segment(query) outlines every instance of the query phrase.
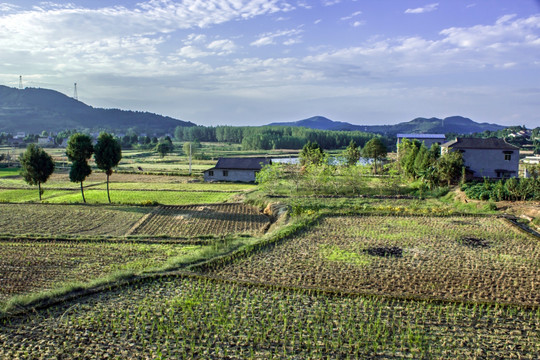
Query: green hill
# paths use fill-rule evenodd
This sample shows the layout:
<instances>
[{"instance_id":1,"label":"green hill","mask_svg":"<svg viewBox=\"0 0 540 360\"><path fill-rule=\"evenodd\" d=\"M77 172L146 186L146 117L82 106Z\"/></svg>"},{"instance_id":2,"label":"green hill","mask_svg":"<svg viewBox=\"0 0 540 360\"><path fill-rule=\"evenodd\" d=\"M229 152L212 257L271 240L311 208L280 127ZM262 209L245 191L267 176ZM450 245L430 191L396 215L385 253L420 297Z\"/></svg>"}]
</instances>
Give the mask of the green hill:
<instances>
[{"instance_id":1,"label":"green hill","mask_svg":"<svg viewBox=\"0 0 540 360\"><path fill-rule=\"evenodd\" d=\"M56 91L47 89L35 88L28 88L21 90L0 85L0 132L15 132L20 131L38 133L44 130L51 131L59 131L67 129L79 129L124 131L131 127L140 132L155 133L159 134L172 133L177 126L196 126L192 123L147 112L139 112L114 109L95 108Z\"/></svg>"}]
</instances>

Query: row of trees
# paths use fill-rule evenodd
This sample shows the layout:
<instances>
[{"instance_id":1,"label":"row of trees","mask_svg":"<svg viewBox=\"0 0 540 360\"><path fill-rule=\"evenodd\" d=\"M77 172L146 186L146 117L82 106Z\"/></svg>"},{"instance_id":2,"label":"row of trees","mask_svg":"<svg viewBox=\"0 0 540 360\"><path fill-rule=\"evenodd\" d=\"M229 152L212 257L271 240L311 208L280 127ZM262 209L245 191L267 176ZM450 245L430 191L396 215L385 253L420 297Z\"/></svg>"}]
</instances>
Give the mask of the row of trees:
<instances>
[{"instance_id":1,"label":"row of trees","mask_svg":"<svg viewBox=\"0 0 540 360\"><path fill-rule=\"evenodd\" d=\"M307 142L316 143L326 149L337 149L345 147L353 140L357 144L363 147L369 140L378 136L374 134L357 131L340 131L320 130L297 127L277 126L251 127L243 127L221 126L213 127L196 126L192 127L177 127L175 131L175 138L179 141L220 142L241 144L243 150L297 149L301 149ZM389 138L379 137L386 147L391 142Z\"/></svg>"},{"instance_id":2,"label":"row of trees","mask_svg":"<svg viewBox=\"0 0 540 360\"><path fill-rule=\"evenodd\" d=\"M109 190L109 178L112 173L112 169L117 166L122 157L121 146L119 141L110 134L102 132L99 136L95 145L92 144L92 139L89 135L78 133L73 134L69 139L66 154L68 158L72 163L69 175L70 181L80 183L83 202L86 202L83 185L84 180L91 174L92 170L88 162L93 154L97 167L105 172L107 176L107 194L109 203L111 202ZM54 171L55 165L52 157L41 148L35 144L29 144L26 150L20 157L21 169L21 175L28 184L38 186L40 201L43 193L41 184L45 183Z\"/></svg>"},{"instance_id":3,"label":"row of trees","mask_svg":"<svg viewBox=\"0 0 540 360\"><path fill-rule=\"evenodd\" d=\"M357 145L355 141L351 140L348 146L342 154L344 164L348 166L356 165L362 156L373 160L373 167L374 173L378 173L379 169L377 165L387 156L387 148L381 139L376 137L368 141L363 148ZM299 155L300 165L304 166L312 164L320 165L328 160L322 147L316 142L312 142L308 141L303 147Z\"/></svg>"},{"instance_id":4,"label":"row of trees","mask_svg":"<svg viewBox=\"0 0 540 360\"><path fill-rule=\"evenodd\" d=\"M425 145L417 140L404 139L398 146L398 164L400 171L405 177L415 180L420 179L431 189L442 184L450 185L457 182L465 176L462 155L458 152L449 152L441 155L441 147L437 144L433 144L429 150Z\"/></svg>"}]
</instances>

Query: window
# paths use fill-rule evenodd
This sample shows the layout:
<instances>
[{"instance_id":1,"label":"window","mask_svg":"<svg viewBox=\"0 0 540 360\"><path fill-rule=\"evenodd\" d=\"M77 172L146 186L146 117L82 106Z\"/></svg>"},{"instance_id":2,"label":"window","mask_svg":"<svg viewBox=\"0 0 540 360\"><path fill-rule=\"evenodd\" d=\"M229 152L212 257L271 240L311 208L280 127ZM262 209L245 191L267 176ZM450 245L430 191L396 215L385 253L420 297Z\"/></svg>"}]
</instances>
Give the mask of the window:
<instances>
[{"instance_id":1,"label":"window","mask_svg":"<svg viewBox=\"0 0 540 360\"><path fill-rule=\"evenodd\" d=\"M228 170L223 170L223 176L226 177L228 176Z\"/></svg>"},{"instance_id":2,"label":"window","mask_svg":"<svg viewBox=\"0 0 540 360\"><path fill-rule=\"evenodd\" d=\"M214 171L212 170L209 171L209 176L214 176Z\"/></svg>"},{"instance_id":3,"label":"window","mask_svg":"<svg viewBox=\"0 0 540 360\"><path fill-rule=\"evenodd\" d=\"M506 157L504 158L506 161L510 161L511 159L511 154L505 154L504 156Z\"/></svg>"}]
</instances>

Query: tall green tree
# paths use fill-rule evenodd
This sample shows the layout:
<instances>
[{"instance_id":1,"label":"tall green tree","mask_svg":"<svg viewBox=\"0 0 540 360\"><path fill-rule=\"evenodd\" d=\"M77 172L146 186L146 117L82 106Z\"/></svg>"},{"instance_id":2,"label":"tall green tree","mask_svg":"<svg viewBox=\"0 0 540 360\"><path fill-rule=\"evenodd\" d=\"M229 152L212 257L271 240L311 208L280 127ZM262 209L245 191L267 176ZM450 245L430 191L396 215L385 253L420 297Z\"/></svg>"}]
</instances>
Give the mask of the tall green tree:
<instances>
[{"instance_id":1,"label":"tall green tree","mask_svg":"<svg viewBox=\"0 0 540 360\"><path fill-rule=\"evenodd\" d=\"M308 141L304 146L301 151L299 155L299 159L301 166L305 166L313 164L314 165L319 165L323 163L325 158L324 152L320 145L316 142L312 142Z\"/></svg>"},{"instance_id":2,"label":"tall green tree","mask_svg":"<svg viewBox=\"0 0 540 360\"><path fill-rule=\"evenodd\" d=\"M166 155L174 150L174 146L170 138L169 139L165 138L166 139L161 139L157 145L155 147L155 151L159 153L160 157L162 158Z\"/></svg>"},{"instance_id":3,"label":"tall green tree","mask_svg":"<svg viewBox=\"0 0 540 360\"><path fill-rule=\"evenodd\" d=\"M118 165L118 164L122 158L121 143L109 133L101 132L94 147L94 156L97 167L105 172L107 176L107 194L109 203L111 203L109 188L109 178L113 171L112 169Z\"/></svg>"},{"instance_id":4,"label":"tall green tree","mask_svg":"<svg viewBox=\"0 0 540 360\"><path fill-rule=\"evenodd\" d=\"M345 159L346 163L348 166L352 166L356 164L360 158L361 154L361 151L354 140L351 140L348 146L345 150L343 154L343 156Z\"/></svg>"},{"instance_id":5,"label":"tall green tree","mask_svg":"<svg viewBox=\"0 0 540 360\"><path fill-rule=\"evenodd\" d=\"M31 185L38 185L40 202L41 201L43 192L41 184L46 182L50 176L54 171L55 165L51 156L35 144L29 144L25 152L20 156L21 170L20 174L27 183Z\"/></svg>"},{"instance_id":6,"label":"tall green tree","mask_svg":"<svg viewBox=\"0 0 540 360\"><path fill-rule=\"evenodd\" d=\"M451 151L442 155L439 159L437 163L437 170L440 182L446 182L449 187L453 183L457 183L461 176L462 170L464 163L461 153L457 151Z\"/></svg>"},{"instance_id":7,"label":"tall green tree","mask_svg":"<svg viewBox=\"0 0 540 360\"><path fill-rule=\"evenodd\" d=\"M92 138L88 135L79 133L75 133L69 138L66 150L66 154L68 158L72 163L71 169L69 175L71 182L80 182L80 185L83 202L86 203L84 194L83 181L90 175L92 170L88 164L88 161L91 157L94 151L92 143Z\"/></svg>"},{"instance_id":8,"label":"tall green tree","mask_svg":"<svg viewBox=\"0 0 540 360\"><path fill-rule=\"evenodd\" d=\"M379 138L375 137L368 141L362 150L362 155L368 158L372 158L374 163L374 172L376 173L378 172L377 163L387 156L387 149L383 142Z\"/></svg>"}]
</instances>

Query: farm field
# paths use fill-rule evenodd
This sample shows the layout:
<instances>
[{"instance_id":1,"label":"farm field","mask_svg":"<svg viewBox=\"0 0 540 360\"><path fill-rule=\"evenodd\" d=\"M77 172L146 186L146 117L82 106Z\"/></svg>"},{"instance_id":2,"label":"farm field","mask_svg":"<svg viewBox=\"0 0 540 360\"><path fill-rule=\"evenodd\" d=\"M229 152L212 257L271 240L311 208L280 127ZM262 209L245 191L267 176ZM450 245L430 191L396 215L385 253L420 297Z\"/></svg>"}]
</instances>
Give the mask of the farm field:
<instances>
[{"instance_id":1,"label":"farm field","mask_svg":"<svg viewBox=\"0 0 540 360\"><path fill-rule=\"evenodd\" d=\"M54 289L64 284L91 280L111 273L124 270L137 271L165 264L169 258L183 254L197 247L183 247L178 245L156 244L145 244L133 242L91 241L78 240L72 241L37 240L0 240L0 303L12 296Z\"/></svg>"},{"instance_id":2,"label":"farm field","mask_svg":"<svg viewBox=\"0 0 540 360\"><path fill-rule=\"evenodd\" d=\"M540 351L540 314L535 310L489 305L448 304L365 297L348 297L238 285L194 278L171 277L133 285L72 302L20 318L3 319L0 328L0 358L112 358L130 359L171 358L284 359L391 358L498 359L509 358L536 359Z\"/></svg>"},{"instance_id":3,"label":"farm field","mask_svg":"<svg viewBox=\"0 0 540 360\"><path fill-rule=\"evenodd\" d=\"M104 236L122 236L142 217L154 209L150 207L116 206L61 205L51 204L0 204L0 234L15 234L19 235L26 234L61 235Z\"/></svg>"},{"instance_id":4,"label":"farm field","mask_svg":"<svg viewBox=\"0 0 540 360\"><path fill-rule=\"evenodd\" d=\"M315 226L301 235L286 241L272 249L236 261L222 268L218 267L209 271L210 275L229 279L270 284L328 289L365 294L373 294L406 298L521 304L538 306L540 302L540 250L538 239L520 232L497 218L457 216L441 217L407 216L376 216L349 216L325 217Z\"/></svg>"},{"instance_id":5,"label":"farm field","mask_svg":"<svg viewBox=\"0 0 540 360\"><path fill-rule=\"evenodd\" d=\"M179 205L213 203L228 201L236 193L210 191L206 192L198 191L194 192L186 191L143 191L121 190L111 189L111 198L112 202L117 204L138 205L152 203L158 203L168 205ZM72 203L82 203L82 197L79 189L68 190L62 190L46 189L42 197L42 202L59 204ZM0 202L39 202L37 189L22 189L20 190L4 190L0 191ZM90 188L85 190L85 197L88 204L108 204L108 200L106 190L97 190Z\"/></svg>"},{"instance_id":6,"label":"farm field","mask_svg":"<svg viewBox=\"0 0 540 360\"><path fill-rule=\"evenodd\" d=\"M164 235L175 237L190 237L210 235L245 234L262 234L264 228L270 224L270 219L259 211L257 208L238 203L225 204L204 205L196 206L192 205L184 206L161 206L132 231L131 234Z\"/></svg>"}]
</instances>

